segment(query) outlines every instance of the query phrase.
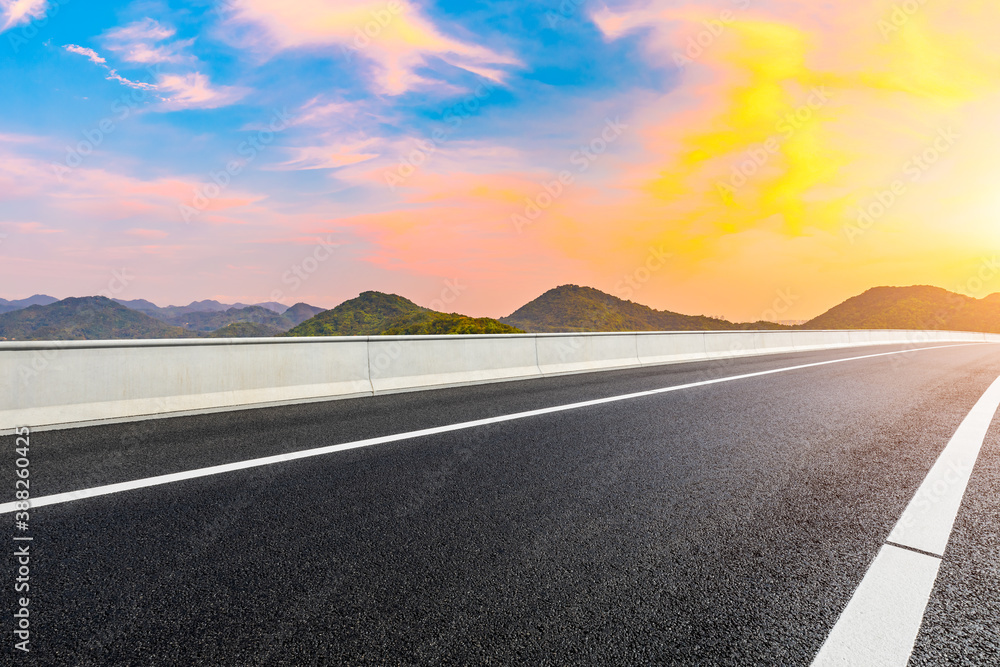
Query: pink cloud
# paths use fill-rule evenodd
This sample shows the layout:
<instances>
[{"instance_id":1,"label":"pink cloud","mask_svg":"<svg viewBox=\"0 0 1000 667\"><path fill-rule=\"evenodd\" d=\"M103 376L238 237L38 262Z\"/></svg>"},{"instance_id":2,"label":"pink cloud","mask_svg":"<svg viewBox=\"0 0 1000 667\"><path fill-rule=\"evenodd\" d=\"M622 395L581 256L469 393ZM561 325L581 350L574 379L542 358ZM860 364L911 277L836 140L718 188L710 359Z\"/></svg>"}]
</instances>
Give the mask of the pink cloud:
<instances>
[{"instance_id":1,"label":"pink cloud","mask_svg":"<svg viewBox=\"0 0 1000 667\"><path fill-rule=\"evenodd\" d=\"M164 44L156 44L174 36L176 32L175 28L164 26L149 17L139 21L105 32L101 39L108 49L127 62L143 64L171 63L175 64L192 61L194 58L181 52L193 43L194 39L180 40Z\"/></svg>"},{"instance_id":2,"label":"pink cloud","mask_svg":"<svg viewBox=\"0 0 1000 667\"><path fill-rule=\"evenodd\" d=\"M14 226L20 234L52 234L60 232L64 230L50 228L41 223L36 221L30 222L14 223Z\"/></svg>"},{"instance_id":3,"label":"pink cloud","mask_svg":"<svg viewBox=\"0 0 1000 667\"><path fill-rule=\"evenodd\" d=\"M158 83L158 89L171 95L165 99L163 110L196 109L211 109L229 105L238 101L247 95L249 90L245 88L233 86L213 86L207 76L196 71L185 75L167 74L161 76Z\"/></svg>"},{"instance_id":4,"label":"pink cloud","mask_svg":"<svg viewBox=\"0 0 1000 667\"><path fill-rule=\"evenodd\" d=\"M140 228L127 229L125 233L129 235L147 239L160 239L168 237L168 233L162 230L146 229Z\"/></svg>"},{"instance_id":5,"label":"pink cloud","mask_svg":"<svg viewBox=\"0 0 1000 667\"><path fill-rule=\"evenodd\" d=\"M198 71L178 72L158 74L156 85L131 81L104 64L105 60L94 51L73 45L66 45L66 50L86 56L109 71L107 78L134 88L155 89L163 93L163 104L157 108L162 111L169 111L185 109L209 109L229 105L243 98L249 91L241 87L212 85L208 76ZM167 41L177 33L173 27L164 26L150 17L136 22L107 31L100 39L108 50L126 62L154 66L169 64L197 65L198 60L184 51L193 44L194 39Z\"/></svg>"},{"instance_id":6,"label":"pink cloud","mask_svg":"<svg viewBox=\"0 0 1000 667\"><path fill-rule=\"evenodd\" d=\"M367 161L379 157L379 152L365 152L365 149L372 145L374 140L367 140L350 144L336 144L328 146L314 146L288 149L294 154L290 160L270 167L275 170L301 170L338 168Z\"/></svg>"},{"instance_id":7,"label":"pink cloud","mask_svg":"<svg viewBox=\"0 0 1000 667\"><path fill-rule=\"evenodd\" d=\"M520 65L517 59L477 44L449 37L443 34L415 3L404 0L377 1L367 0L339 0L336 4L318 0L301 0L295 4L273 0L241 0L232 4L234 11L229 23L232 28L252 26L257 32L232 38L249 48L277 51L296 48L336 48L343 53L373 61L377 68L376 88L387 94L397 95L429 83L415 72L431 57L439 58L452 65L497 81L503 80L503 67Z\"/></svg>"},{"instance_id":8,"label":"pink cloud","mask_svg":"<svg viewBox=\"0 0 1000 667\"><path fill-rule=\"evenodd\" d=\"M39 19L45 16L48 6L48 0L0 0L0 33L35 19Z\"/></svg>"},{"instance_id":9,"label":"pink cloud","mask_svg":"<svg viewBox=\"0 0 1000 667\"><path fill-rule=\"evenodd\" d=\"M106 64L106 59L98 55L94 50L73 44L66 44L63 48L72 53L82 55L96 64Z\"/></svg>"},{"instance_id":10,"label":"pink cloud","mask_svg":"<svg viewBox=\"0 0 1000 667\"><path fill-rule=\"evenodd\" d=\"M130 87L138 89L156 89L156 86L148 83L132 81L119 75L116 70L106 64L106 59L102 57L95 51L91 49L72 44L66 44L63 48L69 52L84 56L92 62L108 71L108 75L105 79L113 80Z\"/></svg>"}]
</instances>

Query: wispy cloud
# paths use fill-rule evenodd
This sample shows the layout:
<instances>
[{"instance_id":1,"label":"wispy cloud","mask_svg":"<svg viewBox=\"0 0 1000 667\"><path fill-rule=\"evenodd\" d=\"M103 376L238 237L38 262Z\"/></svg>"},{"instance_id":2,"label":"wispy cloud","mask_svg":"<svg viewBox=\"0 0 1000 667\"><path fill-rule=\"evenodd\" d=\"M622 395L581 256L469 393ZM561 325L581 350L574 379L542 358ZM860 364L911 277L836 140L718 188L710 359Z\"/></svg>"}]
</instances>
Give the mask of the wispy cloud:
<instances>
[{"instance_id":1,"label":"wispy cloud","mask_svg":"<svg viewBox=\"0 0 1000 667\"><path fill-rule=\"evenodd\" d=\"M69 52L83 56L109 72L106 78L133 88L157 90L162 96L162 101L154 110L169 111L189 109L211 109L229 105L245 97L249 90L238 86L212 85L209 75L197 70L166 73L160 71L161 66L180 65L182 70L199 64L197 58L184 52L195 40L191 39L166 42L176 34L176 30L151 18L141 20L106 31L100 40L111 53L125 62L150 66L158 72L156 84L133 81L121 75L107 64L106 59L92 49L69 43L63 47Z\"/></svg>"},{"instance_id":2,"label":"wispy cloud","mask_svg":"<svg viewBox=\"0 0 1000 667\"><path fill-rule=\"evenodd\" d=\"M248 94L249 89L235 86L212 86L208 76L197 71L182 75L172 74L163 74L159 80L158 89L165 93L171 93L165 100L161 110L200 109L211 109L229 105L240 100Z\"/></svg>"},{"instance_id":3,"label":"wispy cloud","mask_svg":"<svg viewBox=\"0 0 1000 667\"><path fill-rule=\"evenodd\" d=\"M125 233L131 236L146 239L161 239L165 238L169 235L166 231L154 229L138 228L127 229Z\"/></svg>"},{"instance_id":4,"label":"wispy cloud","mask_svg":"<svg viewBox=\"0 0 1000 667\"><path fill-rule=\"evenodd\" d=\"M505 79L504 68L521 65L515 57L499 53L484 46L446 36L417 4L403 0L388 3L369 0L341 0L331 3L320 0L301 0L293 4L274 0L241 0L234 3L230 24L239 27L251 26L252 31L241 31L238 39L245 47L273 51L302 48L337 48L337 52L370 60L376 68L374 86L380 93L398 95L421 86L435 84L417 72L435 58L454 66L496 81Z\"/></svg>"},{"instance_id":5,"label":"wispy cloud","mask_svg":"<svg viewBox=\"0 0 1000 667\"><path fill-rule=\"evenodd\" d=\"M98 55L94 50L73 44L64 45L64 47L67 51L81 55L87 58L92 62L96 64L103 65L106 63L106 59Z\"/></svg>"},{"instance_id":6,"label":"wispy cloud","mask_svg":"<svg viewBox=\"0 0 1000 667\"><path fill-rule=\"evenodd\" d=\"M33 221L31 222L27 222L15 223L14 226L20 234L52 234L60 232L64 230L49 227L40 222Z\"/></svg>"},{"instance_id":7,"label":"wispy cloud","mask_svg":"<svg viewBox=\"0 0 1000 667\"><path fill-rule=\"evenodd\" d=\"M84 56L93 63L105 69L108 73L106 79L116 81L131 88L142 89L155 90L158 86L149 83L133 81L119 75L117 71L106 64L106 59L92 49L73 44L68 44L63 47L68 52Z\"/></svg>"},{"instance_id":8,"label":"wispy cloud","mask_svg":"<svg viewBox=\"0 0 1000 667\"><path fill-rule=\"evenodd\" d=\"M373 138L355 143L303 147L290 149L293 154L292 159L269 168L276 170L300 170L337 168L360 163L379 157L379 153L370 150L374 142Z\"/></svg>"},{"instance_id":9,"label":"wispy cloud","mask_svg":"<svg viewBox=\"0 0 1000 667\"><path fill-rule=\"evenodd\" d=\"M194 43L194 38L162 43L176 35L176 28L163 25L151 18L145 19L112 29L102 35L101 40L105 47L123 61L138 64L179 64L195 62L194 57L183 52Z\"/></svg>"}]
</instances>

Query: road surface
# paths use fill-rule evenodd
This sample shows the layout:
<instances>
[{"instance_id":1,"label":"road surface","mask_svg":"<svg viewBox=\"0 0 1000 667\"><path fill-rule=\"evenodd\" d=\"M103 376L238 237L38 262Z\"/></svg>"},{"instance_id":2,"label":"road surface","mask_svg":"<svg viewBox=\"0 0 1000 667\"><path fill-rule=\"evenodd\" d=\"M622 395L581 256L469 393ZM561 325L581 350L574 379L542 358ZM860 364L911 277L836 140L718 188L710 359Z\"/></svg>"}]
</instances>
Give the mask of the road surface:
<instances>
[{"instance_id":1,"label":"road surface","mask_svg":"<svg viewBox=\"0 0 1000 667\"><path fill-rule=\"evenodd\" d=\"M30 529L8 535L30 537L30 655L18 650L9 629L7 652L20 664L443 664L635 664L811 664L938 457L1000 373L1000 346L974 343L911 351L892 346L781 355L586 374L301 405L30 433L31 497L59 501L30 509ZM944 554L925 605L909 665L996 665L1000 654L1000 431L995 421L984 439ZM16 611L17 559L9 557L2 601L5 619ZM348 443L362 445L243 468L231 464ZM3 475L13 501L16 439L4 435ZM128 489L69 500L60 494L121 483ZM151 478L217 467L216 472L153 485Z\"/></svg>"}]
</instances>

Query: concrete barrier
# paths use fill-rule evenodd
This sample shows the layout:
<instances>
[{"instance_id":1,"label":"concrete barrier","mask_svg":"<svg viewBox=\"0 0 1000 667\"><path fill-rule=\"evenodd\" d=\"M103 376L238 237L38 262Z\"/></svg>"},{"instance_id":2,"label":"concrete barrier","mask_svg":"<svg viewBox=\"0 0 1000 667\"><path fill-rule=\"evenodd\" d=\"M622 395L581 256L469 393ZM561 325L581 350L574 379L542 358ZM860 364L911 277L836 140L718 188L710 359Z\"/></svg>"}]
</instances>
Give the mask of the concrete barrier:
<instances>
[{"instance_id":1,"label":"concrete barrier","mask_svg":"<svg viewBox=\"0 0 1000 667\"><path fill-rule=\"evenodd\" d=\"M372 389L376 394L432 387L441 387L527 378L540 375L536 354L535 338L530 335L428 336L415 337L397 336L370 337L368 345Z\"/></svg>"},{"instance_id":2,"label":"concrete barrier","mask_svg":"<svg viewBox=\"0 0 1000 667\"><path fill-rule=\"evenodd\" d=\"M794 331L761 331L753 333L754 348L759 353L763 353L770 354L796 351Z\"/></svg>"},{"instance_id":3,"label":"concrete barrier","mask_svg":"<svg viewBox=\"0 0 1000 667\"><path fill-rule=\"evenodd\" d=\"M795 348L799 351L819 350L837 347L849 347L853 346L849 331L810 331L796 332L803 334L796 337Z\"/></svg>"},{"instance_id":4,"label":"concrete barrier","mask_svg":"<svg viewBox=\"0 0 1000 667\"><path fill-rule=\"evenodd\" d=\"M848 332L848 338L850 345L854 346L859 345L867 345L872 344L871 330L856 331L852 330Z\"/></svg>"},{"instance_id":5,"label":"concrete barrier","mask_svg":"<svg viewBox=\"0 0 1000 667\"><path fill-rule=\"evenodd\" d=\"M706 359L714 359L735 357L751 355L756 353L754 342L754 332L709 331L705 333L705 339Z\"/></svg>"},{"instance_id":6,"label":"concrete barrier","mask_svg":"<svg viewBox=\"0 0 1000 667\"><path fill-rule=\"evenodd\" d=\"M644 332L636 334L637 357L641 365L654 365L706 359L705 338L704 332L688 332L666 333Z\"/></svg>"},{"instance_id":7,"label":"concrete barrier","mask_svg":"<svg viewBox=\"0 0 1000 667\"><path fill-rule=\"evenodd\" d=\"M640 366L637 350L637 333L597 333L595 334L539 334L535 336L538 368L542 375L559 374Z\"/></svg>"},{"instance_id":8,"label":"concrete barrier","mask_svg":"<svg viewBox=\"0 0 1000 667\"><path fill-rule=\"evenodd\" d=\"M1000 342L1000 335L962 332L874 331L753 331L487 335L483 336L313 337L304 338L33 342L0 342L0 432L22 425L42 427L338 398L602 370L810 350L893 344L921 347L940 342Z\"/></svg>"},{"instance_id":9,"label":"concrete barrier","mask_svg":"<svg viewBox=\"0 0 1000 667\"><path fill-rule=\"evenodd\" d=\"M366 338L321 338L307 339L244 339L238 344L232 340L72 341L61 343L4 343L0 349L0 375L9 394L0 409L0 428L9 428L18 424L37 425L80 422L273 403L294 402L332 396L345 397L371 395Z\"/></svg>"}]
</instances>

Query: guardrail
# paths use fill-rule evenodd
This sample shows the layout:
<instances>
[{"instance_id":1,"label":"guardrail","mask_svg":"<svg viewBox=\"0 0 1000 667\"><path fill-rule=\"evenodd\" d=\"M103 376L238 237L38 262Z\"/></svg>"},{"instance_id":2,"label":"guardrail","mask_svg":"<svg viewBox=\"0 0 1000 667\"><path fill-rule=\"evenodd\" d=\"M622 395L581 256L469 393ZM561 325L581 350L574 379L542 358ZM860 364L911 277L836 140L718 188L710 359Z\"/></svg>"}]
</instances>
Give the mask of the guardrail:
<instances>
[{"instance_id":1,"label":"guardrail","mask_svg":"<svg viewBox=\"0 0 1000 667\"><path fill-rule=\"evenodd\" d=\"M1000 335L962 332L921 331L841 330L837 331L736 331L420 336L323 337L243 339L179 339L110 341L0 342L0 375L4 380L4 400L0 408L0 432L19 426L48 427L121 419L353 397L572 373L768 354L886 344L909 344L916 347L929 342L1000 342Z\"/></svg>"}]
</instances>

